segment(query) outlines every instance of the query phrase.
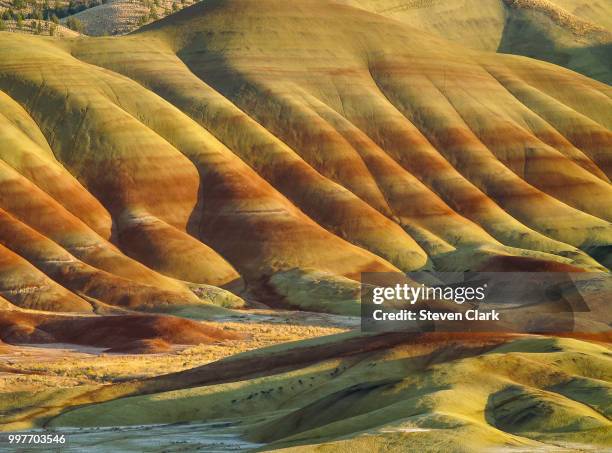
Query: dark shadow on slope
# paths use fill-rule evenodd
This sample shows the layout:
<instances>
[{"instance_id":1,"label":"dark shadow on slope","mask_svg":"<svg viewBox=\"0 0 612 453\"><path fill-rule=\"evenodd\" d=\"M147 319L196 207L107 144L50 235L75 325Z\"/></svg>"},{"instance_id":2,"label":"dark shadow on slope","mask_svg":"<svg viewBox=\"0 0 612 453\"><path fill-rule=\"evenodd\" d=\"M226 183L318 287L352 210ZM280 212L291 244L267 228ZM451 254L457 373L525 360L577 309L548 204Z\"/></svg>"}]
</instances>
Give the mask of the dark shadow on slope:
<instances>
[{"instance_id":1,"label":"dark shadow on slope","mask_svg":"<svg viewBox=\"0 0 612 453\"><path fill-rule=\"evenodd\" d=\"M578 36L561 26L554 23L544 15L534 12L511 10L507 17L504 29L497 52L525 56L559 65L580 73L607 84L612 84L612 41L607 42L605 33L593 32L588 33L583 36Z\"/></svg>"}]
</instances>

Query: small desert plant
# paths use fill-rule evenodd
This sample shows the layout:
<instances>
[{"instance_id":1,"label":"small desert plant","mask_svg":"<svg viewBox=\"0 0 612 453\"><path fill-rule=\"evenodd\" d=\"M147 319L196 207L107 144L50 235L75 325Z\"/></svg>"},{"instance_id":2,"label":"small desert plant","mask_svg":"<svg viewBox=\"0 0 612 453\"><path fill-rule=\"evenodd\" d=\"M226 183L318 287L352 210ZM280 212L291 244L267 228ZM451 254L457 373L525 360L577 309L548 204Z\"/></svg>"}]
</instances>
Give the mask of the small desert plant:
<instances>
[{"instance_id":1,"label":"small desert plant","mask_svg":"<svg viewBox=\"0 0 612 453\"><path fill-rule=\"evenodd\" d=\"M79 19L73 17L69 17L66 22L66 24L71 30L76 31L80 33L84 31L84 27L82 23Z\"/></svg>"}]
</instances>

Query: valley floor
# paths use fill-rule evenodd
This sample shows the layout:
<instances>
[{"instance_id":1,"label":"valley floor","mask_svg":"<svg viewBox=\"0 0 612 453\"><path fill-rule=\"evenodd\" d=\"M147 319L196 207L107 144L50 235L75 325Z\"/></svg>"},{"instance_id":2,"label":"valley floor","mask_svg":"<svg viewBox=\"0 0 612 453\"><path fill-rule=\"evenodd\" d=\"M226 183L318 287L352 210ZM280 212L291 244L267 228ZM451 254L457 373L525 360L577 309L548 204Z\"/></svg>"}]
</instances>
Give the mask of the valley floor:
<instances>
[{"instance_id":1,"label":"valley floor","mask_svg":"<svg viewBox=\"0 0 612 453\"><path fill-rule=\"evenodd\" d=\"M0 393L24 391L33 392L51 387L69 387L77 385L100 385L145 378L197 367L235 354L276 344L343 332L357 324L358 320L340 316L303 312L290 312L263 310L244 310L241 318L222 323L223 329L244 334L244 339L191 346L175 346L172 352L155 354L137 354L105 353L103 348L90 347L71 344L24 345L7 347L4 351L0 349Z\"/></svg>"},{"instance_id":2,"label":"valley floor","mask_svg":"<svg viewBox=\"0 0 612 453\"><path fill-rule=\"evenodd\" d=\"M9 346L1 353L0 422L0 452L9 433L62 433L70 440L57 452L140 452L289 450L293 452L406 452L600 452L612 446L610 414L612 363L608 337L564 338L534 335L482 334L363 334L354 330L356 319L321 314L246 310L241 318L221 323L227 329L253 336L220 344L178 348L169 353L133 355L104 353L101 349L62 344L39 346Z\"/></svg>"}]
</instances>

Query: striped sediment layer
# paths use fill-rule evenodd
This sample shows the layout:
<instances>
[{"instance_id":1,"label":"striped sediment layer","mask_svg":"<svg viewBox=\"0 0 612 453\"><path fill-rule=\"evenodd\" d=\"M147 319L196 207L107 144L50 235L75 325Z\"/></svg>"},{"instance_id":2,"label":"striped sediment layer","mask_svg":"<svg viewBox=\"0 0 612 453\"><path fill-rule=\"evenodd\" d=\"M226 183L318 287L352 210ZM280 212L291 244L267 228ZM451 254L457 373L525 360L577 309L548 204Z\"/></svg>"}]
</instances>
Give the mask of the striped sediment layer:
<instances>
[{"instance_id":1,"label":"striped sediment layer","mask_svg":"<svg viewBox=\"0 0 612 453\"><path fill-rule=\"evenodd\" d=\"M610 266L612 142L611 87L560 67L522 57L472 51L379 15L321 0L292 2L227 0L200 3L126 37L63 39L0 34L0 296L23 309L83 312L123 309L210 315L220 310L213 305L238 306L242 301L221 288L240 284L275 297L274 275L296 276L298 287L313 274L355 280L363 271L463 270L496 269L553 269L603 271Z\"/></svg>"}]
</instances>

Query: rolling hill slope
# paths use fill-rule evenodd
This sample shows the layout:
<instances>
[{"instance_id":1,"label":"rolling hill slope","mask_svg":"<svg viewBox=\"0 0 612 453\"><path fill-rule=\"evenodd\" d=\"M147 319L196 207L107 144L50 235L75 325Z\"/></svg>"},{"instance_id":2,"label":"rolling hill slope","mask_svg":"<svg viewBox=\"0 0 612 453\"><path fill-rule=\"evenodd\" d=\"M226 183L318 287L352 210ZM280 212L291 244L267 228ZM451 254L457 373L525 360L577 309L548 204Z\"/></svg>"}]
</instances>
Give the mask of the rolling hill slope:
<instances>
[{"instance_id":1,"label":"rolling hill slope","mask_svg":"<svg viewBox=\"0 0 612 453\"><path fill-rule=\"evenodd\" d=\"M602 451L611 443L609 413L611 365L608 347L571 338L467 334L407 336L399 334L367 335L342 334L251 351L189 370L138 381L65 390L52 389L44 395L45 408L32 410L40 396L24 394L0 401L4 408L11 408L5 422L17 428L35 422L60 430L64 427L91 427L91 431L119 425L125 430L104 436L105 448L137 451L130 441L139 435L131 432L126 440L125 426L135 425L148 439L155 434L160 446L171 448L175 430L190 430L195 436L182 443L181 448L192 449L209 434L198 425L185 424L206 421L217 427L218 439L237 434L264 450L297 451L383 451L404 452L407 448L434 453L498 450L561 451ZM80 441L82 450L100 443L95 437L74 432L73 443Z\"/></svg>"},{"instance_id":2,"label":"rolling hill slope","mask_svg":"<svg viewBox=\"0 0 612 453\"><path fill-rule=\"evenodd\" d=\"M423 31L428 32L474 49L528 56L561 65L607 83L612 83L612 4L605 0L588 1L584 0L365 0L336 0L340 3L351 5L400 21Z\"/></svg>"},{"instance_id":3,"label":"rolling hill slope","mask_svg":"<svg viewBox=\"0 0 612 453\"><path fill-rule=\"evenodd\" d=\"M212 430L216 441L241 436L235 445L294 451L406 451L406 444L423 451L468 451L465 445L496 450L604 449L610 447L610 332L562 337L485 333L361 333L354 317L292 312L276 317L278 308L358 315L360 273L375 271L584 271L608 273L612 267L612 87L553 63L499 52L498 27L470 20L474 7L457 18L457 30L482 28L481 42L467 43L459 36L423 32L415 16L376 13L329 0L212 0L201 2L126 36L56 38L0 33L0 351L7 360L0 373L13 373L8 384L30 372L44 388L0 391L0 431L45 427L96 427L89 432L72 429L70 441L76 449L98 445L123 452L140 435L134 450L191 448ZM73 353L54 347L64 363L28 364L51 350L42 348L22 358L23 343L67 343L79 345ZM609 300L604 285L590 288L597 295L583 326L610 327L605 308ZM597 27L601 1L570 12ZM600 53L579 54L570 63L600 72ZM540 2L524 14L556 19L567 32L571 27ZM161 352L130 370L135 356L101 357L103 350L122 354ZM426 15L451 3L441 0L409 2ZM224 349L228 342L247 339L245 333L266 338ZM482 13L499 12L500 2L482 2ZM99 364L86 380L76 380L93 360ZM210 356L179 347L219 348ZM274 310L234 311L267 302ZM178 423L212 421L213 428ZM559 0L569 12L573 0ZM88 359L71 369L75 357Z\"/></svg>"},{"instance_id":4,"label":"rolling hill slope","mask_svg":"<svg viewBox=\"0 0 612 453\"><path fill-rule=\"evenodd\" d=\"M300 2L228 0L203 2L121 38L54 39L0 34L0 295L23 309L91 312L110 307L209 316L220 311L212 304L234 306L240 302L221 287L244 281L252 294L278 300L277 274L300 286L313 272L332 282L338 277L358 278L360 272L429 269L464 271L489 268L520 269L519 256L530 268L603 271L610 266L612 174L611 87L554 65L520 57L470 50L373 13L323 0L305 0ZM344 312L330 302L323 310ZM19 57L22 48L30 48L27 60Z\"/></svg>"}]
</instances>

